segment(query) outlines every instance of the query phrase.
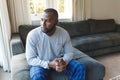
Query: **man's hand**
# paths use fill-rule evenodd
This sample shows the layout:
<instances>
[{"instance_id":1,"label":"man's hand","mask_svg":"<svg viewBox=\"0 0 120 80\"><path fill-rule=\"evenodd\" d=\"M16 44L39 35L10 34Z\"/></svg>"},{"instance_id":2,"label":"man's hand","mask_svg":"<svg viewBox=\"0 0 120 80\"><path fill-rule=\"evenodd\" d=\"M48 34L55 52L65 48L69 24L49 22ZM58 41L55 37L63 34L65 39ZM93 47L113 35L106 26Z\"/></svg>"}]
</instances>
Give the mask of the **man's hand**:
<instances>
[{"instance_id":1,"label":"man's hand","mask_svg":"<svg viewBox=\"0 0 120 80\"><path fill-rule=\"evenodd\" d=\"M58 63L58 59L57 58L48 63L49 67L50 67L56 70L56 64Z\"/></svg>"},{"instance_id":2,"label":"man's hand","mask_svg":"<svg viewBox=\"0 0 120 80\"><path fill-rule=\"evenodd\" d=\"M61 72L66 69L66 62L61 58L57 58L56 70L57 72Z\"/></svg>"},{"instance_id":3,"label":"man's hand","mask_svg":"<svg viewBox=\"0 0 120 80\"><path fill-rule=\"evenodd\" d=\"M66 67L66 62L61 58L56 58L50 62L49 61L49 65L48 63L49 67L53 68L54 69L58 72L62 72Z\"/></svg>"}]
</instances>

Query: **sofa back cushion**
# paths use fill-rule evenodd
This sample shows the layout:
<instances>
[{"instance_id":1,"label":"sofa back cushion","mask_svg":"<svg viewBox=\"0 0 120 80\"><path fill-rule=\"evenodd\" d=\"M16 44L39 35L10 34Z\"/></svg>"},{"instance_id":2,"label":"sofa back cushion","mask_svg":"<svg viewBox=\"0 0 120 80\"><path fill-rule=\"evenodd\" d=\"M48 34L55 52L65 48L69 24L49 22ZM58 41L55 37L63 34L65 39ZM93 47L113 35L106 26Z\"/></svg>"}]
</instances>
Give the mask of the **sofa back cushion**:
<instances>
[{"instance_id":1,"label":"sofa back cushion","mask_svg":"<svg viewBox=\"0 0 120 80\"><path fill-rule=\"evenodd\" d=\"M74 37L84 35L90 33L90 29L88 25L87 21L79 21L75 22L59 22L57 25L61 27L62 27L67 30L70 36L70 37Z\"/></svg>"},{"instance_id":2,"label":"sofa back cushion","mask_svg":"<svg viewBox=\"0 0 120 80\"><path fill-rule=\"evenodd\" d=\"M114 19L110 19L98 20L92 19L88 19L88 21L90 28L90 32L93 33L99 33L110 32L113 31L111 32L115 31L116 27L115 28L115 23Z\"/></svg>"},{"instance_id":3,"label":"sofa back cushion","mask_svg":"<svg viewBox=\"0 0 120 80\"><path fill-rule=\"evenodd\" d=\"M19 28L19 33L23 42L24 47L26 43L26 39L27 35L29 32L30 31L35 28L39 26L40 25L20 25Z\"/></svg>"}]
</instances>

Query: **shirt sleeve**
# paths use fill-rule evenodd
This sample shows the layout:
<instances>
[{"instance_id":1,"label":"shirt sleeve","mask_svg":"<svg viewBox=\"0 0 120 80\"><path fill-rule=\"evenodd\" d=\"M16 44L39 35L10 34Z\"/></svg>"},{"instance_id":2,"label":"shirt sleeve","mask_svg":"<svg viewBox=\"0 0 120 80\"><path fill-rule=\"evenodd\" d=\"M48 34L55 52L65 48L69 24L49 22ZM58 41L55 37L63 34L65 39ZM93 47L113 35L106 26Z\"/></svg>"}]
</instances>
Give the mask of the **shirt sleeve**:
<instances>
[{"instance_id":1,"label":"shirt sleeve","mask_svg":"<svg viewBox=\"0 0 120 80\"><path fill-rule=\"evenodd\" d=\"M28 64L34 66L40 66L46 69L49 69L48 62L49 64L49 61L45 61L40 59L38 56L36 46L37 43L35 37L37 35L33 35L33 33L29 33L31 34L28 34L26 42L26 56Z\"/></svg>"},{"instance_id":2,"label":"shirt sleeve","mask_svg":"<svg viewBox=\"0 0 120 80\"><path fill-rule=\"evenodd\" d=\"M68 64L70 60L74 59L73 58L73 48L71 42L70 36L69 35L67 31L66 34L66 35L64 39L65 39L64 48L64 53L63 60Z\"/></svg>"}]
</instances>

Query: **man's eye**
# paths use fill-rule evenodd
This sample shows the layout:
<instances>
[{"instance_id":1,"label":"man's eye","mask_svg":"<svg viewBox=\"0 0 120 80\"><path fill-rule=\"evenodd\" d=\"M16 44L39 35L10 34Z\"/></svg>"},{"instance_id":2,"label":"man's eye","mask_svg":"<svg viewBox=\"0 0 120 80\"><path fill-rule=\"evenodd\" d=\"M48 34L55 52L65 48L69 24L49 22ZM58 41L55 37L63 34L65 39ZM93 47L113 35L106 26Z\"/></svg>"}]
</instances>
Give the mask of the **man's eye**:
<instances>
[{"instance_id":1,"label":"man's eye","mask_svg":"<svg viewBox=\"0 0 120 80\"><path fill-rule=\"evenodd\" d=\"M50 20L45 20L48 22L50 22Z\"/></svg>"},{"instance_id":2,"label":"man's eye","mask_svg":"<svg viewBox=\"0 0 120 80\"><path fill-rule=\"evenodd\" d=\"M51 21L47 19L41 18L41 21L44 22L49 22Z\"/></svg>"},{"instance_id":3,"label":"man's eye","mask_svg":"<svg viewBox=\"0 0 120 80\"><path fill-rule=\"evenodd\" d=\"M43 18L41 18L41 21L43 21Z\"/></svg>"}]
</instances>

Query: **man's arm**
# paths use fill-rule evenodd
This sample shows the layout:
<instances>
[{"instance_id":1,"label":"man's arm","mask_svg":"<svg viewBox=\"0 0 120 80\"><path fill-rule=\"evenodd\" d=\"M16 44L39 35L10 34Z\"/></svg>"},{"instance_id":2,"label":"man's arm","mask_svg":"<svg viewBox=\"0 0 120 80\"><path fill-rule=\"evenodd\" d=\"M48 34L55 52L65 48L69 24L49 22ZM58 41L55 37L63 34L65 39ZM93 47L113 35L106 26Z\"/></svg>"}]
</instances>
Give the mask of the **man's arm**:
<instances>
[{"instance_id":1,"label":"man's arm","mask_svg":"<svg viewBox=\"0 0 120 80\"><path fill-rule=\"evenodd\" d=\"M40 66L44 68L49 69L48 63L50 62L48 61L46 61L42 60L38 57L36 45L37 43L35 37L34 36L36 35L34 35L30 33L29 35L28 33L26 44L26 55L27 61L29 65L38 66Z\"/></svg>"},{"instance_id":2,"label":"man's arm","mask_svg":"<svg viewBox=\"0 0 120 80\"><path fill-rule=\"evenodd\" d=\"M64 44L64 48L62 49L64 49L64 53L63 60L68 64L71 59L72 61L73 57L73 48L71 42L70 36L69 36L68 32L66 32L65 39L66 39Z\"/></svg>"}]
</instances>

